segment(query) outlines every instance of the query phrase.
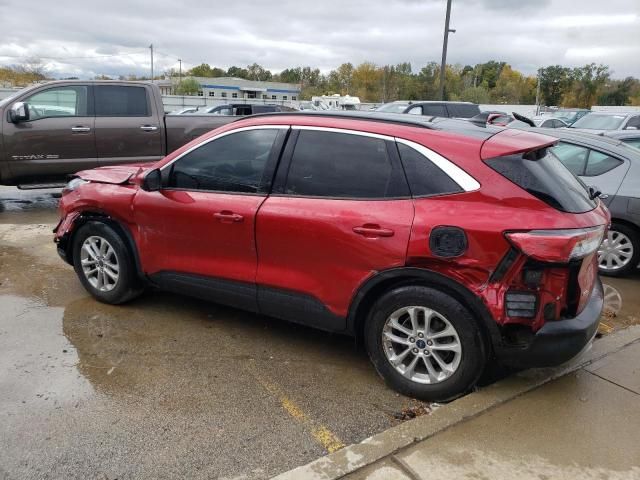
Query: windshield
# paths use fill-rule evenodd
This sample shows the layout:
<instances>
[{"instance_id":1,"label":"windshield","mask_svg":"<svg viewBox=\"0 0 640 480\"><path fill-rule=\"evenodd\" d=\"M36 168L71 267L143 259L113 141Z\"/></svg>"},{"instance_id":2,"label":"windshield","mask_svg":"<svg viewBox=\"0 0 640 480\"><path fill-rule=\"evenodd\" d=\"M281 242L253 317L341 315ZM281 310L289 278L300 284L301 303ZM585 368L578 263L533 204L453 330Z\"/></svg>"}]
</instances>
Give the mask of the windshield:
<instances>
[{"instance_id":1,"label":"windshield","mask_svg":"<svg viewBox=\"0 0 640 480\"><path fill-rule=\"evenodd\" d=\"M627 116L621 115L610 115L590 113L581 118L572 125L573 128L578 128L602 130L614 130L619 128Z\"/></svg>"},{"instance_id":2,"label":"windshield","mask_svg":"<svg viewBox=\"0 0 640 480\"><path fill-rule=\"evenodd\" d=\"M27 90L27 88L22 88L24 89L17 90L14 94L13 92L10 96L0 100L0 107L2 107L10 103L16 98L22 94L23 92Z\"/></svg>"},{"instance_id":3,"label":"windshield","mask_svg":"<svg viewBox=\"0 0 640 480\"><path fill-rule=\"evenodd\" d=\"M404 113L404 111L409 105L410 104L402 103L387 103L377 108L376 111L380 112L397 113Z\"/></svg>"}]
</instances>

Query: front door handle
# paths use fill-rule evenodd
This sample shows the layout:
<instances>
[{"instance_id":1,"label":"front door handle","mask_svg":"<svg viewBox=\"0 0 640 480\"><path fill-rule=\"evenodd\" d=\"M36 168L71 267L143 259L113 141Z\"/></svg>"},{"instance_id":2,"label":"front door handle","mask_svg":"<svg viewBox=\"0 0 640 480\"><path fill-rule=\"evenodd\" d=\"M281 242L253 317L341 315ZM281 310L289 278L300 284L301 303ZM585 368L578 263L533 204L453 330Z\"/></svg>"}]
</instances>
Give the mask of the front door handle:
<instances>
[{"instance_id":1,"label":"front door handle","mask_svg":"<svg viewBox=\"0 0 640 480\"><path fill-rule=\"evenodd\" d=\"M237 214L227 210L222 210L224 211L214 213L213 216L219 220L223 223L237 223L242 222L244 219L243 215Z\"/></svg>"},{"instance_id":2,"label":"front door handle","mask_svg":"<svg viewBox=\"0 0 640 480\"><path fill-rule=\"evenodd\" d=\"M74 133L86 133L91 131L91 128L86 126L73 126L70 130Z\"/></svg>"},{"instance_id":3,"label":"front door handle","mask_svg":"<svg viewBox=\"0 0 640 480\"><path fill-rule=\"evenodd\" d=\"M147 132L154 132L158 130L158 126L150 125L144 125L140 126L140 129Z\"/></svg>"},{"instance_id":4,"label":"front door handle","mask_svg":"<svg viewBox=\"0 0 640 480\"><path fill-rule=\"evenodd\" d=\"M361 235L367 238L386 237L390 237L394 235L394 231L390 229L383 228L376 224L363 224L365 225L354 227L353 229L354 233Z\"/></svg>"}]
</instances>

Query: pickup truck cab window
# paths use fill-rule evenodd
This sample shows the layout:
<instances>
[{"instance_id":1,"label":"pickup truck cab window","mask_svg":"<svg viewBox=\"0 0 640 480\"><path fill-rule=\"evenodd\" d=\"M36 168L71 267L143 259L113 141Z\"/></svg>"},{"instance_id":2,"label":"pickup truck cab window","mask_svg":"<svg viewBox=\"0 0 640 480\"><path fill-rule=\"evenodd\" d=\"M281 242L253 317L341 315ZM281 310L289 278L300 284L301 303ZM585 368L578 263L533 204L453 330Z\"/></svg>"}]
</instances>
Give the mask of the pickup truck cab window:
<instances>
[{"instance_id":1,"label":"pickup truck cab window","mask_svg":"<svg viewBox=\"0 0 640 480\"><path fill-rule=\"evenodd\" d=\"M242 193L260 193L267 182L263 181L263 175L279 130L275 129L256 129L229 134L213 140L189 152L171 164L168 182L168 188L188 190L197 190Z\"/></svg>"},{"instance_id":2,"label":"pickup truck cab window","mask_svg":"<svg viewBox=\"0 0 640 480\"><path fill-rule=\"evenodd\" d=\"M96 116L121 117L146 117L151 115L145 87L113 85L98 85L94 87L95 105Z\"/></svg>"},{"instance_id":3,"label":"pickup truck cab window","mask_svg":"<svg viewBox=\"0 0 640 480\"><path fill-rule=\"evenodd\" d=\"M29 120L32 121L52 117L80 117L87 116L88 86L66 86L42 90L23 100L29 105Z\"/></svg>"}]
</instances>

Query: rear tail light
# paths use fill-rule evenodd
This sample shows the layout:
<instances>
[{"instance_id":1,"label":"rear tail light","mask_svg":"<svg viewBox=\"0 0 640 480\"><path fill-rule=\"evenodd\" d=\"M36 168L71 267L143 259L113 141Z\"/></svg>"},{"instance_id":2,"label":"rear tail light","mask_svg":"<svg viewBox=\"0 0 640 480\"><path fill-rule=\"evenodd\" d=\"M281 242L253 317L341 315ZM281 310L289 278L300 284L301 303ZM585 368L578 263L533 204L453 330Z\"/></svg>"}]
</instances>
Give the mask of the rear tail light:
<instances>
[{"instance_id":1,"label":"rear tail light","mask_svg":"<svg viewBox=\"0 0 640 480\"><path fill-rule=\"evenodd\" d=\"M508 317L535 318L537 311L537 295L528 292L508 291L505 296L506 309Z\"/></svg>"},{"instance_id":2,"label":"rear tail light","mask_svg":"<svg viewBox=\"0 0 640 480\"><path fill-rule=\"evenodd\" d=\"M535 230L524 232L512 232L505 234L511 243L528 256L534 259L546 262L565 263L588 256L597 250L604 236L605 225L581 229Z\"/></svg>"}]
</instances>

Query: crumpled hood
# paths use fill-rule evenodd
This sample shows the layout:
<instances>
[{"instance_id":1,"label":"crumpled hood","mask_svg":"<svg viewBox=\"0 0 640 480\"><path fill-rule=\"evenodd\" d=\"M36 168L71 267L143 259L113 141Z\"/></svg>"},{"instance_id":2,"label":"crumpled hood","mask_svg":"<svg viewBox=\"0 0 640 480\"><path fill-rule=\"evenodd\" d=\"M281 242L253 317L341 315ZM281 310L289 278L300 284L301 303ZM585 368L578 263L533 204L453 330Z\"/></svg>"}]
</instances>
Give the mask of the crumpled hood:
<instances>
[{"instance_id":1,"label":"crumpled hood","mask_svg":"<svg viewBox=\"0 0 640 480\"><path fill-rule=\"evenodd\" d=\"M116 166L110 166L81 171L75 174L76 176L89 181L102 183L119 184L124 184L131 178L140 173L141 171L149 169L154 164L144 163L137 163L135 164L131 164Z\"/></svg>"}]
</instances>

